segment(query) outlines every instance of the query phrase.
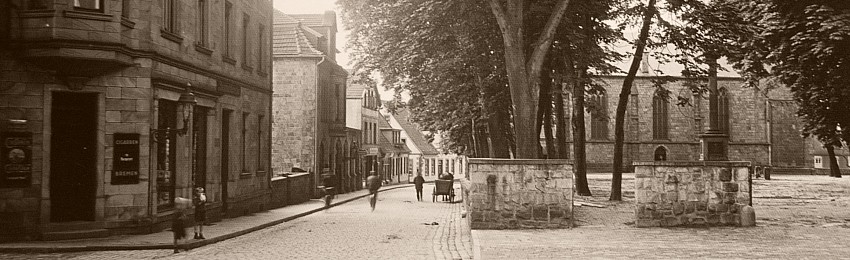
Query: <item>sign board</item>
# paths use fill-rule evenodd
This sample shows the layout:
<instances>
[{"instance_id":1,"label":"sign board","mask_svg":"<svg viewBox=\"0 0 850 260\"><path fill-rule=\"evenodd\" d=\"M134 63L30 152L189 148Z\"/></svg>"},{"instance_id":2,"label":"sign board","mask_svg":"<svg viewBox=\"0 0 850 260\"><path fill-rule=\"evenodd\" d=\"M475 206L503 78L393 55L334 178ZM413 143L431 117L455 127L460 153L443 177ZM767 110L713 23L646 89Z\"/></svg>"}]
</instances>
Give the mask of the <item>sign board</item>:
<instances>
[{"instance_id":1,"label":"sign board","mask_svg":"<svg viewBox=\"0 0 850 260\"><path fill-rule=\"evenodd\" d=\"M32 132L2 132L0 135L2 142L0 149L0 188L25 188L31 186L32 174Z\"/></svg>"},{"instance_id":2,"label":"sign board","mask_svg":"<svg viewBox=\"0 0 850 260\"><path fill-rule=\"evenodd\" d=\"M113 163L111 179L111 184L115 185L130 184L139 184L139 143L139 134L133 133L115 133L113 137Z\"/></svg>"},{"instance_id":3,"label":"sign board","mask_svg":"<svg viewBox=\"0 0 850 260\"><path fill-rule=\"evenodd\" d=\"M375 147L373 147L368 149L368 155L378 155L379 153L379 148Z\"/></svg>"}]
</instances>

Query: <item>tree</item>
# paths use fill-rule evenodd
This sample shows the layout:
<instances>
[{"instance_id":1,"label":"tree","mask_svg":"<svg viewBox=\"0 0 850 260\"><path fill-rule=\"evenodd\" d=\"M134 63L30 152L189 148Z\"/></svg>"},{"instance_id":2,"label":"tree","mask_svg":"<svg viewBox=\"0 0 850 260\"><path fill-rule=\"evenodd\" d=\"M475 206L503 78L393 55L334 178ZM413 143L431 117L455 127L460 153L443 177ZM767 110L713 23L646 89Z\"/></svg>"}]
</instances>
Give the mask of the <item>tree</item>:
<instances>
[{"instance_id":1,"label":"tree","mask_svg":"<svg viewBox=\"0 0 850 260\"><path fill-rule=\"evenodd\" d=\"M513 122L517 147L516 158L538 158L539 136L537 132L537 116L539 88L541 69L554 38L555 33L568 6L570 0L558 0L544 26L540 32L526 32L526 22L524 18L527 13L526 1L520 0L489 0L492 11L500 27L503 40L505 63L514 113ZM531 44L526 43L525 37L529 34L538 34L537 39Z\"/></svg>"},{"instance_id":2,"label":"tree","mask_svg":"<svg viewBox=\"0 0 850 260\"><path fill-rule=\"evenodd\" d=\"M830 172L829 176L832 177L840 178L842 177L840 169L838 164L834 149L835 147L832 145L824 145L828 153L828 155L830 162Z\"/></svg>"},{"instance_id":3,"label":"tree","mask_svg":"<svg viewBox=\"0 0 850 260\"><path fill-rule=\"evenodd\" d=\"M762 80L776 81L790 88L796 102L800 106L797 114L804 120L803 135L814 136L827 146L850 142L850 89L850 39L850 2L844 1L817 0L809 1L788 1L770 0L754 2L739 0L727 0L741 12L735 13L750 26L751 33L749 37L739 42L737 52L731 53L730 59L738 70L742 71L752 86L758 86Z\"/></svg>"}]
</instances>

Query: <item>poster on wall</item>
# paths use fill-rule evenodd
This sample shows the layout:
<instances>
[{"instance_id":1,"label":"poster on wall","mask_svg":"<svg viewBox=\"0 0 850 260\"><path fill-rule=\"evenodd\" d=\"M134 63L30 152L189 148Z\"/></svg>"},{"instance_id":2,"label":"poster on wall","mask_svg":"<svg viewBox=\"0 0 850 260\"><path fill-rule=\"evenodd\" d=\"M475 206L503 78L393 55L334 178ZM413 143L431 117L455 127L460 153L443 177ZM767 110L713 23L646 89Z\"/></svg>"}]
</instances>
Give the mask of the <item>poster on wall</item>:
<instances>
[{"instance_id":1,"label":"poster on wall","mask_svg":"<svg viewBox=\"0 0 850 260\"><path fill-rule=\"evenodd\" d=\"M134 184L139 184L139 134L133 133L115 133L113 137L113 164L111 180L111 184L115 185Z\"/></svg>"},{"instance_id":2,"label":"poster on wall","mask_svg":"<svg viewBox=\"0 0 850 260\"><path fill-rule=\"evenodd\" d=\"M2 147L0 147L0 188L26 188L31 185L32 167L32 133L28 132L0 132L0 139L2 142Z\"/></svg>"}]
</instances>

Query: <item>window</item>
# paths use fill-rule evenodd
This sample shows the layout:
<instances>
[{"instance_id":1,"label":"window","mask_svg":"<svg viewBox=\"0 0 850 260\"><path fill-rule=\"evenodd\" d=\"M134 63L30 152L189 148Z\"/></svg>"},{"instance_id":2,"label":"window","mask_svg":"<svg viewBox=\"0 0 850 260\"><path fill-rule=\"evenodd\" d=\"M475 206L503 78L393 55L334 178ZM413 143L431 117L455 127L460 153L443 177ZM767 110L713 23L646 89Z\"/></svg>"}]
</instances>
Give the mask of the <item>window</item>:
<instances>
[{"instance_id":1,"label":"window","mask_svg":"<svg viewBox=\"0 0 850 260\"><path fill-rule=\"evenodd\" d=\"M248 121L249 113L245 112L243 112L242 117L242 128L241 135L242 145L241 149L242 159L242 167L243 173L245 173L249 172L248 170L247 159L247 145L248 141L247 136Z\"/></svg>"},{"instance_id":2,"label":"window","mask_svg":"<svg viewBox=\"0 0 850 260\"><path fill-rule=\"evenodd\" d=\"M259 171L264 170L263 166L262 165L262 134L263 136L262 128L263 130L262 124L264 116L262 115L258 115L257 124L257 146L256 144L257 151L256 158L257 170Z\"/></svg>"},{"instance_id":3,"label":"window","mask_svg":"<svg viewBox=\"0 0 850 260\"><path fill-rule=\"evenodd\" d=\"M258 28L258 46L259 50L258 59L258 71L264 73L266 68L265 67L264 56L265 58L266 52L265 54L266 49L265 44L265 28L263 24L260 24Z\"/></svg>"},{"instance_id":4,"label":"window","mask_svg":"<svg viewBox=\"0 0 850 260\"><path fill-rule=\"evenodd\" d=\"M728 135L730 134L729 119L729 99L728 92L726 88L720 88L718 91L718 130Z\"/></svg>"},{"instance_id":5,"label":"window","mask_svg":"<svg viewBox=\"0 0 850 260\"><path fill-rule=\"evenodd\" d=\"M250 17L247 13L243 13L242 35L243 65L246 65L250 63L249 56L248 35L248 26L250 22Z\"/></svg>"},{"instance_id":6,"label":"window","mask_svg":"<svg viewBox=\"0 0 850 260\"><path fill-rule=\"evenodd\" d=\"M231 21L232 15L232 6L230 2L225 2L224 21L224 53L225 57L230 58L232 55L231 45L232 32L231 34L232 19Z\"/></svg>"},{"instance_id":7,"label":"window","mask_svg":"<svg viewBox=\"0 0 850 260\"><path fill-rule=\"evenodd\" d=\"M167 31L172 33L177 31L176 25L177 23L175 18L176 12L176 5L174 0L161 0L163 12L162 15L162 30Z\"/></svg>"},{"instance_id":8,"label":"window","mask_svg":"<svg viewBox=\"0 0 850 260\"><path fill-rule=\"evenodd\" d=\"M667 159L667 150L665 147L661 146L660 146L656 148L654 154L654 161L666 161Z\"/></svg>"},{"instance_id":9,"label":"window","mask_svg":"<svg viewBox=\"0 0 850 260\"><path fill-rule=\"evenodd\" d=\"M156 174L157 207L160 211L173 208L174 204L175 187L176 157L176 135L172 134L156 135L155 140L157 159L156 168ZM158 100L158 108L157 115L158 129L177 129L177 102L166 100Z\"/></svg>"},{"instance_id":10,"label":"window","mask_svg":"<svg viewBox=\"0 0 850 260\"><path fill-rule=\"evenodd\" d=\"M208 35L207 28L208 24L207 7L207 0L198 0L197 11L197 38L198 36L197 44L201 46L206 46L208 41Z\"/></svg>"},{"instance_id":11,"label":"window","mask_svg":"<svg viewBox=\"0 0 850 260\"><path fill-rule=\"evenodd\" d=\"M814 156L814 168L823 169L823 161L821 156Z\"/></svg>"},{"instance_id":12,"label":"window","mask_svg":"<svg viewBox=\"0 0 850 260\"><path fill-rule=\"evenodd\" d=\"M593 97L593 103L599 107L596 112L591 114L591 139L605 140L609 138L608 137L607 98L605 91Z\"/></svg>"},{"instance_id":13,"label":"window","mask_svg":"<svg viewBox=\"0 0 850 260\"><path fill-rule=\"evenodd\" d=\"M658 95L657 91L653 98L653 102L652 106L653 110L653 139L658 140L663 140L668 139L668 103L666 99Z\"/></svg>"},{"instance_id":14,"label":"window","mask_svg":"<svg viewBox=\"0 0 850 260\"><path fill-rule=\"evenodd\" d=\"M75 8L86 9L90 10L103 11L103 0L74 0L74 6ZM40 2L44 2L42 1L37 1Z\"/></svg>"},{"instance_id":15,"label":"window","mask_svg":"<svg viewBox=\"0 0 850 260\"><path fill-rule=\"evenodd\" d=\"M122 0L122 10L121 17L126 19L129 18L130 18L130 13L132 9L131 6L131 0Z\"/></svg>"},{"instance_id":16,"label":"window","mask_svg":"<svg viewBox=\"0 0 850 260\"><path fill-rule=\"evenodd\" d=\"M850 156L846 156L846 158L847 166L850 167Z\"/></svg>"}]
</instances>

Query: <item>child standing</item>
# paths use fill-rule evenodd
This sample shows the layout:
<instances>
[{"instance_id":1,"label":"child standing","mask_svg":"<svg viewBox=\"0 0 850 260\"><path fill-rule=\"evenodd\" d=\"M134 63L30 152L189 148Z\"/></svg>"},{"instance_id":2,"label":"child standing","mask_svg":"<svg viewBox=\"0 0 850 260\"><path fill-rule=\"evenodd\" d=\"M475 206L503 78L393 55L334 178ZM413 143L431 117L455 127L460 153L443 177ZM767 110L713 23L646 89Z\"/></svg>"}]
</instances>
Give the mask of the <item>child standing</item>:
<instances>
[{"instance_id":1,"label":"child standing","mask_svg":"<svg viewBox=\"0 0 850 260\"><path fill-rule=\"evenodd\" d=\"M194 239L206 239L203 235L203 226L206 220L205 208L205 204L207 200L205 195L205 191L203 187L198 187L194 189L193 199L193 203L195 208L194 221L195 219L194 234Z\"/></svg>"}]
</instances>

